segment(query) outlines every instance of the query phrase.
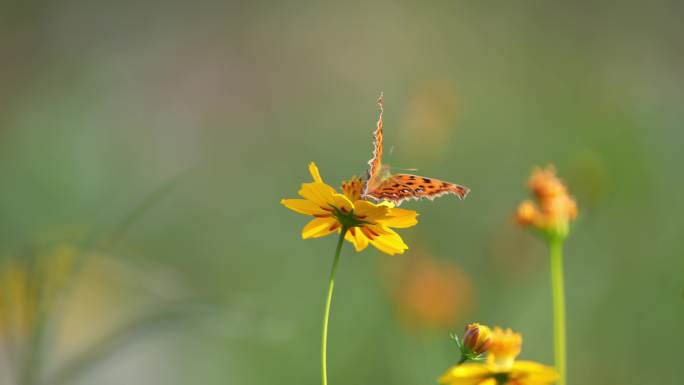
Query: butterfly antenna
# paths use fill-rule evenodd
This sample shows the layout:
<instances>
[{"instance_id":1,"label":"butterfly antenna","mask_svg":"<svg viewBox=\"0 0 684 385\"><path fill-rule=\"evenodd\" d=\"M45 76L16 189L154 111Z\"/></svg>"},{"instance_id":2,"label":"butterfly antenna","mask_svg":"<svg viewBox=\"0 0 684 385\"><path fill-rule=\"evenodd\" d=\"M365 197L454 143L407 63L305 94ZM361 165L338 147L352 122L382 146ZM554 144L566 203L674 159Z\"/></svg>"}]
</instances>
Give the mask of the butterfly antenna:
<instances>
[{"instance_id":1,"label":"butterfly antenna","mask_svg":"<svg viewBox=\"0 0 684 385\"><path fill-rule=\"evenodd\" d=\"M387 157L386 155L387 160L386 165L391 165L392 161L393 154L395 146L393 145L391 145L388 152Z\"/></svg>"},{"instance_id":2,"label":"butterfly antenna","mask_svg":"<svg viewBox=\"0 0 684 385\"><path fill-rule=\"evenodd\" d=\"M394 167L394 169L404 171L416 172L419 170L416 168L404 168Z\"/></svg>"},{"instance_id":3,"label":"butterfly antenna","mask_svg":"<svg viewBox=\"0 0 684 385\"><path fill-rule=\"evenodd\" d=\"M376 102L377 102L378 106L380 110L380 113L382 113L384 109L384 92L381 91L379 96Z\"/></svg>"}]
</instances>

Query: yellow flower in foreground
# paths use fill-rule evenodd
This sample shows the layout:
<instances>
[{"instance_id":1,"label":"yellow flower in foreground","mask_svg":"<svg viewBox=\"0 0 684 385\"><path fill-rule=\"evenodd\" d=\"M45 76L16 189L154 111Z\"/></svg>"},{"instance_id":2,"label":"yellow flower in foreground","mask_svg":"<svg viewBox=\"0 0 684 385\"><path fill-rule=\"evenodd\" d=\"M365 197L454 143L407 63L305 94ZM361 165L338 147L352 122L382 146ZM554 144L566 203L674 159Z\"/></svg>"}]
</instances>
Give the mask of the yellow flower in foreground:
<instances>
[{"instance_id":1,"label":"yellow flower in foreground","mask_svg":"<svg viewBox=\"0 0 684 385\"><path fill-rule=\"evenodd\" d=\"M555 170L552 166L548 166L544 169L535 169L532 173L528 182L528 186L537 199L539 206L530 200L526 200L521 203L516 213L516 219L521 225L528 226L532 226L551 235L563 237L567 234L570 221L575 219L577 215L577 205L575 201L569 194L566 187L562 181L556 177Z\"/></svg>"},{"instance_id":2,"label":"yellow flower in foreground","mask_svg":"<svg viewBox=\"0 0 684 385\"><path fill-rule=\"evenodd\" d=\"M522 343L522 336L509 329L505 331L497 327L492 331L490 339L489 354L485 363L466 363L452 367L439 379L439 383L445 385L546 385L553 384L559 377L554 369L532 361L516 361L515 359L520 352Z\"/></svg>"},{"instance_id":3,"label":"yellow flower in foreground","mask_svg":"<svg viewBox=\"0 0 684 385\"><path fill-rule=\"evenodd\" d=\"M316 165L312 162L309 166L310 173L314 181L310 183L303 183L298 193L303 199L282 199L281 203L288 208L301 214L310 215L314 217L302 230L302 239L323 237L334 232L346 231L345 239L353 244L357 252L366 248L369 243L381 251L391 255L402 253L409 248L392 228L407 228L413 226L417 223L415 211L396 208L390 203L386 202L375 204L360 198L362 183L360 179L353 177L350 181L342 183L343 194L338 193L334 188L323 182Z\"/></svg>"}]
</instances>

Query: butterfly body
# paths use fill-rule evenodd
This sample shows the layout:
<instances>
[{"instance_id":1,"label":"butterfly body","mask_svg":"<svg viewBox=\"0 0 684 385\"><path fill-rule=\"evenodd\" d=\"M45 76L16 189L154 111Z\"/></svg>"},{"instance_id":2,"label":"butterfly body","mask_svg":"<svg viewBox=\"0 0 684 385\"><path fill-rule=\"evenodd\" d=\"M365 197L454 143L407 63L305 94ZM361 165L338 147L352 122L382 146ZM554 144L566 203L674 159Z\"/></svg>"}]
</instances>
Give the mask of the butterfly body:
<instances>
[{"instance_id":1,"label":"butterfly body","mask_svg":"<svg viewBox=\"0 0 684 385\"><path fill-rule=\"evenodd\" d=\"M392 174L389 166L382 163L383 141L383 122L382 118L383 110L382 94L378 100L380 112L374 136L374 144L373 157L369 162L369 167L366 184L362 195L378 201L386 200L398 205L405 200L426 198L431 200L447 194L453 194L464 200L469 191L467 187L444 181L438 179L409 174Z\"/></svg>"}]
</instances>

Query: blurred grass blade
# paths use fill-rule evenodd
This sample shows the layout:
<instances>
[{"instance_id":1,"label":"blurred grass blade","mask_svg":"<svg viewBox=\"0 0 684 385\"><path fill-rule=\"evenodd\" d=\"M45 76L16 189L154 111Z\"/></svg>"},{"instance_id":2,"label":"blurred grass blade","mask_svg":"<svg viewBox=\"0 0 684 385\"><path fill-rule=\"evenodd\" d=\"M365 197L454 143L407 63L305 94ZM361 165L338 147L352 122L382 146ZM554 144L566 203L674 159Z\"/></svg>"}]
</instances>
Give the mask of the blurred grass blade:
<instances>
[{"instance_id":1,"label":"blurred grass blade","mask_svg":"<svg viewBox=\"0 0 684 385\"><path fill-rule=\"evenodd\" d=\"M159 309L117 328L96 342L58 369L52 378L51 385L63 385L76 383L77 379L118 352L127 345L152 331L159 332L160 327L169 326L184 320L196 313L188 311L188 302L172 304Z\"/></svg>"}]
</instances>

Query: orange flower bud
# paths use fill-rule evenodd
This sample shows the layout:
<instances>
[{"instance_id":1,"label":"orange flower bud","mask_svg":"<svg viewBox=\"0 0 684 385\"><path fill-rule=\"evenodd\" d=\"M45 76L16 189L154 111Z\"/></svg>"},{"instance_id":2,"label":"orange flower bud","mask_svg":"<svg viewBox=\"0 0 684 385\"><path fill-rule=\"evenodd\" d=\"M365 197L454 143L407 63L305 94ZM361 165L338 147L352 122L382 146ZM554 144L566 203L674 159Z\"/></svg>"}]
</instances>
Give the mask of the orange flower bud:
<instances>
[{"instance_id":1,"label":"orange flower bud","mask_svg":"<svg viewBox=\"0 0 684 385\"><path fill-rule=\"evenodd\" d=\"M539 211L533 202L529 200L524 200L519 206L516 215L516 219L519 224L524 225L533 225L540 215Z\"/></svg>"},{"instance_id":2,"label":"orange flower bud","mask_svg":"<svg viewBox=\"0 0 684 385\"><path fill-rule=\"evenodd\" d=\"M528 186L535 196L540 200L551 198L561 195L566 194L566 189L561 180L558 179L555 174L555 167L550 165L543 169L536 168L532 173L528 181Z\"/></svg>"},{"instance_id":3,"label":"orange flower bud","mask_svg":"<svg viewBox=\"0 0 684 385\"><path fill-rule=\"evenodd\" d=\"M342 189L345 196L346 196L353 202L360 199L361 191L363 187L363 184L360 178L354 176L348 181L342 182Z\"/></svg>"},{"instance_id":4,"label":"orange flower bud","mask_svg":"<svg viewBox=\"0 0 684 385\"><path fill-rule=\"evenodd\" d=\"M468 354L478 356L484 353L488 350L491 343L491 330L486 326L475 323L471 323L466 326L463 338L463 347L467 356Z\"/></svg>"},{"instance_id":5,"label":"orange flower bud","mask_svg":"<svg viewBox=\"0 0 684 385\"><path fill-rule=\"evenodd\" d=\"M558 237L566 237L568 230L569 222L577 217L577 205L574 199L569 195L566 187L560 179L555 176L555 169L552 165L542 169L538 168L533 171L528 181L528 186L538 201L538 206L528 199L520 204L516 213L516 221L523 226L532 226L544 232L550 236Z\"/></svg>"}]
</instances>

